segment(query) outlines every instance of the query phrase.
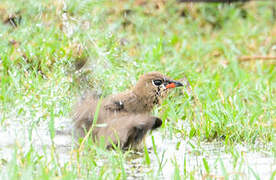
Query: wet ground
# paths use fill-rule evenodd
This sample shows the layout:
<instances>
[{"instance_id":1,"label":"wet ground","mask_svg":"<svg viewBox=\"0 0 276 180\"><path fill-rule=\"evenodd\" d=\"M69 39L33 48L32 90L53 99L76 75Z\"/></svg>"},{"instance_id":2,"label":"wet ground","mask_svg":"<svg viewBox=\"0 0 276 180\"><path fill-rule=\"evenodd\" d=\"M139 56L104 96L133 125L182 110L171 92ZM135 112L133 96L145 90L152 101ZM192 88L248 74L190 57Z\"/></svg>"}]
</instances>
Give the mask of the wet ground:
<instances>
[{"instance_id":1,"label":"wet ground","mask_svg":"<svg viewBox=\"0 0 276 180\"><path fill-rule=\"evenodd\" d=\"M158 176L162 179L171 179L175 174L179 174L184 177L193 177L197 179L204 179L209 178L222 179L226 176L233 178L238 177L242 179L254 179L258 177L262 179L269 179L276 168L276 162L272 152L268 150L273 146L270 144L262 145L258 144L249 146L240 144L230 148L221 141L205 142L187 138L183 139L179 133L170 138L166 131L159 130L149 135L146 139L146 143L148 148L150 160L150 165L145 164L144 152L134 152L130 154L125 168L129 179L142 179L150 174L154 174L155 177ZM27 128L9 128L0 130L0 156L1 162L8 162L12 157L14 146L18 147L23 151L27 151L32 146L38 152L42 154L49 153L52 142L49 133L48 126L46 123L40 125L39 128L35 128L31 131ZM54 139L54 142L60 163L62 164L70 161L72 148L72 139L71 135L57 133ZM57 122L61 122L56 127L61 130L71 125L69 119L61 119ZM156 150L153 145L153 140L156 146Z\"/></svg>"}]
</instances>

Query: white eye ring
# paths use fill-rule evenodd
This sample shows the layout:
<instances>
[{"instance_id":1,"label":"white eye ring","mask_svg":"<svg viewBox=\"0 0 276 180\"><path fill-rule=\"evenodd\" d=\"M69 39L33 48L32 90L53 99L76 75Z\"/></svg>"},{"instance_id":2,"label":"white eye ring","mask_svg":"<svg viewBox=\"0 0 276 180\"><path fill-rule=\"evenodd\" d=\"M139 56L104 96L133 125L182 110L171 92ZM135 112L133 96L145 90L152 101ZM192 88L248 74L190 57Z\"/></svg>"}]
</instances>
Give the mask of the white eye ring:
<instances>
[{"instance_id":1,"label":"white eye ring","mask_svg":"<svg viewBox=\"0 0 276 180\"><path fill-rule=\"evenodd\" d=\"M162 80L152 80L152 84L155 86L159 86L162 85Z\"/></svg>"}]
</instances>

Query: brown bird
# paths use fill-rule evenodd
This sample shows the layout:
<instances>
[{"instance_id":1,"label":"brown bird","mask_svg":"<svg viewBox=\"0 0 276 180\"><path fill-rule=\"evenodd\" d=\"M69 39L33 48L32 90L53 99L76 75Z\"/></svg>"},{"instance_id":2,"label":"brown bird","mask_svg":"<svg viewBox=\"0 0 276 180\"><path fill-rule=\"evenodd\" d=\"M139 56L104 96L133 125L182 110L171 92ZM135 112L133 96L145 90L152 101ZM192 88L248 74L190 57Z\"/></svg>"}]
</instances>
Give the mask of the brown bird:
<instances>
[{"instance_id":1,"label":"brown bird","mask_svg":"<svg viewBox=\"0 0 276 180\"><path fill-rule=\"evenodd\" d=\"M138 145L149 130L153 130L161 126L162 122L160 118L149 115L154 106L160 104L162 98L166 96L168 88L169 89L184 85L182 83L171 79L158 72L151 72L141 76L136 85L130 90L117 94L108 96L101 101L94 95L87 95L78 103L75 106L73 114L74 127L76 131L77 135L84 136L86 132L90 129L93 123L96 124L92 131L92 136L96 139L103 137L105 138L107 147L111 146L112 143L121 147L124 148L130 147ZM100 105L96 122L93 122L98 103Z\"/></svg>"}]
</instances>

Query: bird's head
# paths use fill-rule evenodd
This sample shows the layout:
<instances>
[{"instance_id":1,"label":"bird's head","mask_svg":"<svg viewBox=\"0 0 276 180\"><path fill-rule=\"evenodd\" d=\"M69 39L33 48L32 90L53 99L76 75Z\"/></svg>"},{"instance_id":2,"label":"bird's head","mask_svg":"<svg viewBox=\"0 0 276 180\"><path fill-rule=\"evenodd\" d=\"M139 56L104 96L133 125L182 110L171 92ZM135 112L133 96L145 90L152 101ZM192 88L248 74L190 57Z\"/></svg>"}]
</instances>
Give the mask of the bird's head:
<instances>
[{"instance_id":1,"label":"bird's head","mask_svg":"<svg viewBox=\"0 0 276 180\"><path fill-rule=\"evenodd\" d=\"M151 72L145 74L140 77L135 87L134 88L134 93L139 96L142 97L150 98L152 97L157 98L155 97L161 98L165 96L167 91L167 90L178 87L183 86L183 85L181 82L173 80L170 78L164 75L159 72Z\"/></svg>"}]
</instances>

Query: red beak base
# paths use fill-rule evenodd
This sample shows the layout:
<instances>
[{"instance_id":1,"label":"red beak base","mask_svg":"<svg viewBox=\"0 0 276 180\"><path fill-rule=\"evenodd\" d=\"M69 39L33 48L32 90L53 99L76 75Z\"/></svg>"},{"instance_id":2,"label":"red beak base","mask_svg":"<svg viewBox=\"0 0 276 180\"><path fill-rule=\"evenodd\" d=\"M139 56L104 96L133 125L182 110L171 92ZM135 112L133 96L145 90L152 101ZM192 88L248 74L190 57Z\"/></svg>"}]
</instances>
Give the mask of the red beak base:
<instances>
[{"instance_id":1,"label":"red beak base","mask_svg":"<svg viewBox=\"0 0 276 180\"><path fill-rule=\"evenodd\" d=\"M175 83L171 83L167 85L166 84L166 89L173 88L177 87L176 86Z\"/></svg>"}]
</instances>

